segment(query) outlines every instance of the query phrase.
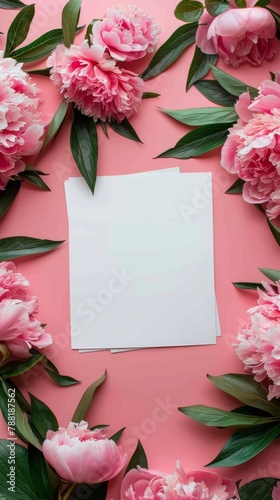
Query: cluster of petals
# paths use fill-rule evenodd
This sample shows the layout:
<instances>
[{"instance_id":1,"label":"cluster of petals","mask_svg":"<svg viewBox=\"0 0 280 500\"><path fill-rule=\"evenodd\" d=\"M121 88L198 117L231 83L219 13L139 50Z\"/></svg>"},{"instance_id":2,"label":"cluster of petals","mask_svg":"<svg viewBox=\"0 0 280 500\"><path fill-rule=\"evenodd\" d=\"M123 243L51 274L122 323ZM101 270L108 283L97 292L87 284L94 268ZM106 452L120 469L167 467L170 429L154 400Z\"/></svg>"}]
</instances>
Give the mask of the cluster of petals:
<instances>
[{"instance_id":1,"label":"cluster of petals","mask_svg":"<svg viewBox=\"0 0 280 500\"><path fill-rule=\"evenodd\" d=\"M30 356L29 351L32 347L40 349L51 344L52 340L50 334L46 333L42 327L40 322L36 319L35 315L37 311L37 297L31 296L28 292L29 283L24 276L17 272L16 267L13 262L2 262L0 265L0 343L5 345L13 355L22 358L26 358Z\"/></svg>"},{"instance_id":2,"label":"cluster of petals","mask_svg":"<svg viewBox=\"0 0 280 500\"><path fill-rule=\"evenodd\" d=\"M277 290L270 285L264 282L264 290L258 290L259 296L258 305L248 310L249 316L249 320L248 325L241 329L237 337L238 345L237 343L236 352L239 358L244 364L245 372L253 374L256 381L262 382L268 379L269 383L268 388L268 399L276 398L280 398L280 283L277 284Z\"/></svg>"},{"instance_id":3,"label":"cluster of petals","mask_svg":"<svg viewBox=\"0 0 280 500\"><path fill-rule=\"evenodd\" d=\"M25 169L25 157L32 156L38 152L42 143L41 139L44 133L44 126L47 124L41 119L41 114L38 110L39 104L39 100L37 97L38 90L35 85L30 82L30 78L22 69L22 64L18 63L13 59L4 57L3 51L0 51L0 190L4 189L9 179Z\"/></svg>"},{"instance_id":4,"label":"cluster of petals","mask_svg":"<svg viewBox=\"0 0 280 500\"><path fill-rule=\"evenodd\" d=\"M242 195L245 201L252 204L259 204L266 203L266 213L270 219L276 218L280 213L280 76L278 72L275 81L265 80L259 87L257 96L252 100L248 92L242 94L237 101L235 108L239 117L236 124L230 129L227 139L222 149L221 158L221 164L228 172L237 174L245 182Z\"/></svg>"},{"instance_id":5,"label":"cluster of petals","mask_svg":"<svg viewBox=\"0 0 280 500\"><path fill-rule=\"evenodd\" d=\"M90 484L101 483L109 480L116 476L125 466L127 459L127 455L123 452L122 447L117 445L112 439L108 439L101 429L89 430L87 422L83 421L79 423L70 422L67 428L60 427L57 431L48 431L42 447L42 451L46 460L63 480L75 483L85 483Z\"/></svg>"},{"instance_id":6,"label":"cluster of petals","mask_svg":"<svg viewBox=\"0 0 280 500\"><path fill-rule=\"evenodd\" d=\"M121 500L217 500L238 500L239 498L236 486L231 480L222 478L219 474L206 471L199 471L185 472L180 462L176 461L176 470L171 474L167 474L160 471L140 468L131 470L124 478L121 487Z\"/></svg>"},{"instance_id":7,"label":"cluster of petals","mask_svg":"<svg viewBox=\"0 0 280 500\"><path fill-rule=\"evenodd\" d=\"M255 7L257 0L246 0L246 8L238 8L234 0L230 0L228 9L224 12L215 17L211 16L206 10L202 15L199 22L199 26L196 35L196 43L203 52L207 54L218 54L228 64L234 67L238 67L242 62L247 62L255 66L261 65L264 60L268 60L272 58L276 52L277 48L276 31L276 23L272 15L267 8Z\"/></svg>"}]
</instances>

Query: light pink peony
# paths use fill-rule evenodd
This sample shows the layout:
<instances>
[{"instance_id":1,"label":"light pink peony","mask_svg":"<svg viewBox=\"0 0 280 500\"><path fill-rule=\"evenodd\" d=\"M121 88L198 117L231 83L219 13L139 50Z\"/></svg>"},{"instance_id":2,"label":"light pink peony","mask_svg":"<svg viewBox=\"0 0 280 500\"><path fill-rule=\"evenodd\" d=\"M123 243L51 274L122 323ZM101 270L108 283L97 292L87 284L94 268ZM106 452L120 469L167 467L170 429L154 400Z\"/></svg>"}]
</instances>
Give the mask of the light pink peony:
<instances>
[{"instance_id":1,"label":"light pink peony","mask_svg":"<svg viewBox=\"0 0 280 500\"><path fill-rule=\"evenodd\" d=\"M256 204L267 203L266 212L270 220L280 215L280 93L279 74L275 82L266 80L260 85L257 98L251 100L248 92L241 95L235 106L239 118L234 126L229 129L230 133L222 149L221 156L221 164L229 173L237 173L240 178L244 180L243 199L249 203Z\"/></svg>"},{"instance_id":2,"label":"light pink peony","mask_svg":"<svg viewBox=\"0 0 280 500\"><path fill-rule=\"evenodd\" d=\"M69 49L60 44L48 59L47 64L53 67L51 71L51 80L60 90L67 102L73 102L82 113L88 116L93 117L94 121L100 120L104 121L107 119L120 121L131 116L133 112L137 110L143 94L143 88L144 84L143 80L134 73L124 69L119 68L114 60L104 53L105 49L99 46L90 45L85 40L81 46L72 45Z\"/></svg>"},{"instance_id":3,"label":"light pink peony","mask_svg":"<svg viewBox=\"0 0 280 500\"><path fill-rule=\"evenodd\" d=\"M256 0L247 0L247 8L237 8L234 1L231 1L228 9L224 12L213 18L206 10L202 15L199 21L199 25L196 35L196 42L199 48L206 54L218 54L228 64L237 67L243 62L247 62L253 65L260 65L266 59L271 59L277 51L276 30L276 24L272 15L266 8L258 7L254 7Z\"/></svg>"},{"instance_id":4,"label":"light pink peony","mask_svg":"<svg viewBox=\"0 0 280 500\"><path fill-rule=\"evenodd\" d=\"M37 310L37 298L29 294L28 289L29 283L24 276L17 272L16 267L13 262L0 262L0 343L5 344L11 353L16 356L22 358L30 357L29 350L33 347L40 349L51 344L52 340L50 334L46 333L39 322L35 317Z\"/></svg>"},{"instance_id":5,"label":"light pink peony","mask_svg":"<svg viewBox=\"0 0 280 500\"><path fill-rule=\"evenodd\" d=\"M147 53L154 52L157 43L159 38L160 30L155 20L143 13L140 9L135 6L130 6L127 8L117 5L108 9L105 18L101 21L96 21L93 26L92 34L92 42L103 47L108 50L111 56L117 60L127 62L144 57Z\"/></svg>"},{"instance_id":6,"label":"light pink peony","mask_svg":"<svg viewBox=\"0 0 280 500\"><path fill-rule=\"evenodd\" d=\"M204 471L185 472L180 462L177 460L175 472L169 475L162 472L140 468L131 470L124 478L121 487L121 500L212 500L220 500L239 499L236 486L231 480L223 478L215 473Z\"/></svg>"},{"instance_id":7,"label":"light pink peony","mask_svg":"<svg viewBox=\"0 0 280 500\"><path fill-rule=\"evenodd\" d=\"M88 423L82 420L79 424L71 422L67 428L61 428L57 431L48 431L42 446L42 451L46 460L54 469L61 478L67 481L78 483L100 483L111 479L117 475L125 465L127 456L120 447L112 440L107 438L100 428L93 431L88 430Z\"/></svg>"},{"instance_id":8,"label":"light pink peony","mask_svg":"<svg viewBox=\"0 0 280 500\"><path fill-rule=\"evenodd\" d=\"M276 282L277 293L275 290L270 284L266 282L261 282L265 290L257 289L259 297L257 301L258 305L248 310L249 314L261 313L263 316L280 321L280 282Z\"/></svg>"},{"instance_id":9,"label":"light pink peony","mask_svg":"<svg viewBox=\"0 0 280 500\"><path fill-rule=\"evenodd\" d=\"M17 63L13 58L3 58L3 51L0 51L0 190L4 189L8 181L13 175L17 174L25 169L25 162L23 158L34 154L38 152L42 143L41 139L44 132L44 124L38 111L39 101L37 97L38 90L35 85L30 83L30 78L22 69L22 64Z\"/></svg>"}]
</instances>

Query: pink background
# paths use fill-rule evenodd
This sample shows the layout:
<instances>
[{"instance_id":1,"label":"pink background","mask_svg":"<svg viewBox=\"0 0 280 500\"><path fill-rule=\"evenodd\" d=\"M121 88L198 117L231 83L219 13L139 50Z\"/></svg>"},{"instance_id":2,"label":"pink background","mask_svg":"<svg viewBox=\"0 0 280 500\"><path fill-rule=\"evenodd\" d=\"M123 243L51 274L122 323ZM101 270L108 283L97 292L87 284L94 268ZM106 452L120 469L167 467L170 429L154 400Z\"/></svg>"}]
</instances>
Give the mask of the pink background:
<instances>
[{"instance_id":1,"label":"pink background","mask_svg":"<svg viewBox=\"0 0 280 500\"><path fill-rule=\"evenodd\" d=\"M67 425L85 388L108 368L108 378L87 415L90 425L111 423L110 434L126 426L122 441L123 447L130 456L139 437L142 441L151 467L172 472L176 459L180 459L186 469L200 469L215 457L230 433L225 430L207 428L189 419L177 411L176 407L197 404L203 404L231 409L237 406L235 400L220 393L206 378L207 373L217 375L232 372L242 372L242 366L236 357L232 346L238 327L246 321L246 310L255 304L256 293L239 291L232 286L231 281L258 281L263 278L257 267L280 268L280 251L269 231L264 217L254 208L245 203L240 196L228 196L223 193L235 180L219 166L219 149L191 160L152 159L178 141L189 129L161 113L159 108L176 109L212 105L193 87L186 94L185 83L194 47L190 47L173 66L163 74L145 83L145 90L160 93L161 97L143 102L137 115L130 120L145 145L138 144L120 137L110 130L110 141L101 133L99 137L99 175L106 175L130 173L179 165L186 172L213 172L213 188L216 291L222 331L222 335L215 346L153 349L112 355L108 352L81 354L70 349L69 314L68 226L64 194L64 179L79 174L71 155L69 144L70 120L65 124L54 144L45 152L35 166L51 175L46 178L52 192L43 192L24 185L12 208L1 221L1 237L20 235L66 241L60 248L50 254L16 260L18 268L30 281L32 292L39 297L39 318L53 336L54 343L47 354L62 373L70 375L82 381L80 385L68 388L57 387L39 368L25 375L20 384L23 391L29 391L45 401L56 414L61 426ZM219 469L223 474L234 479L249 480L264 476L280 477L280 462L276 443L258 457L243 466L230 469ZM137 5L156 19L162 28L161 45L181 23L172 14L178 0L136 0ZM28 41L53 28L60 27L60 13L66 0L37 0L35 17ZM280 68L280 53L272 62L264 64L261 69L244 66L237 70L230 69L219 62L218 66L249 84L258 86L262 80L269 77L269 70L275 72ZM34 80L42 90L42 109L53 115L60 101L60 96L49 80L37 75ZM83 0L80 24L87 24L94 18L102 17L112 2L108 0L99 1ZM1 10L1 31L5 32L17 12ZM118 498L118 478L112 485L108 498ZM134 67L139 73L148 65L146 59ZM0 427L1 437L8 437L6 425L1 421ZM5 36L1 34L0 48L4 48ZM83 34L76 38L82 40Z\"/></svg>"}]
</instances>

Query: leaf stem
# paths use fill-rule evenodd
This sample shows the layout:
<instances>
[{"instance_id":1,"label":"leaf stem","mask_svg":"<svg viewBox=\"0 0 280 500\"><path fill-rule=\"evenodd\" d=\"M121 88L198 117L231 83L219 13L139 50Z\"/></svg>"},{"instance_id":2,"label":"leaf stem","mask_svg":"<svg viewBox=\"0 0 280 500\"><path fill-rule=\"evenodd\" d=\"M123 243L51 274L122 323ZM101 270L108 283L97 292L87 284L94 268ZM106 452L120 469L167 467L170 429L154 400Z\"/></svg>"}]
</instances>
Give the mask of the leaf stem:
<instances>
[{"instance_id":1,"label":"leaf stem","mask_svg":"<svg viewBox=\"0 0 280 500\"><path fill-rule=\"evenodd\" d=\"M74 489L76 487L77 483L73 483L68 489L62 500L67 500Z\"/></svg>"}]
</instances>

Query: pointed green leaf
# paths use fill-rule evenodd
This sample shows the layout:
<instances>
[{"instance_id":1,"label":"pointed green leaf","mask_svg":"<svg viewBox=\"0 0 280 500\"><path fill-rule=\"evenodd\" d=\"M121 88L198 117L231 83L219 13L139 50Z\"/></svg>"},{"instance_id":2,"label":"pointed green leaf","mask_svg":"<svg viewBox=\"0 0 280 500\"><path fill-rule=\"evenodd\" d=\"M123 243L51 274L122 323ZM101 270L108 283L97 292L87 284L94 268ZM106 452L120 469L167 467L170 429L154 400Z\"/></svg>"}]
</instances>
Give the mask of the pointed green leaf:
<instances>
[{"instance_id":1,"label":"pointed green leaf","mask_svg":"<svg viewBox=\"0 0 280 500\"><path fill-rule=\"evenodd\" d=\"M168 39L157 51L146 69L141 76L145 81L158 75L165 71L173 62L177 60L184 50L190 45L195 42L195 37L198 23L191 23L182 26L175 31Z\"/></svg>"},{"instance_id":2,"label":"pointed green leaf","mask_svg":"<svg viewBox=\"0 0 280 500\"><path fill-rule=\"evenodd\" d=\"M110 127L117 133L122 136L128 139L138 142L142 143L142 142L128 120L126 118L119 123L117 122L109 122Z\"/></svg>"},{"instance_id":3,"label":"pointed green leaf","mask_svg":"<svg viewBox=\"0 0 280 500\"><path fill-rule=\"evenodd\" d=\"M41 68L43 69L31 70L26 72L30 75L35 74L49 77L50 76L50 72L51 68Z\"/></svg>"},{"instance_id":4,"label":"pointed green leaf","mask_svg":"<svg viewBox=\"0 0 280 500\"><path fill-rule=\"evenodd\" d=\"M211 67L213 74L222 87L231 94L238 97L243 93L249 91L251 98L258 96L258 90L229 75L223 71L219 69L214 66Z\"/></svg>"},{"instance_id":5,"label":"pointed green leaf","mask_svg":"<svg viewBox=\"0 0 280 500\"><path fill-rule=\"evenodd\" d=\"M238 8L246 8L247 4L246 5L246 0L234 0L235 4Z\"/></svg>"},{"instance_id":6,"label":"pointed green leaf","mask_svg":"<svg viewBox=\"0 0 280 500\"><path fill-rule=\"evenodd\" d=\"M225 392L231 395L243 403L253 407L258 408L267 412L271 415L280 418L280 407L272 401L267 400L268 391L264 389L260 383L256 382L251 375L229 374L220 376L213 376L207 375L210 381L220 389Z\"/></svg>"},{"instance_id":7,"label":"pointed green leaf","mask_svg":"<svg viewBox=\"0 0 280 500\"><path fill-rule=\"evenodd\" d=\"M25 7L20 11L11 24L8 30L5 50L4 57L6 57L17 47L25 40L29 31L30 25L35 13L35 9L33 4Z\"/></svg>"},{"instance_id":8,"label":"pointed green leaf","mask_svg":"<svg viewBox=\"0 0 280 500\"><path fill-rule=\"evenodd\" d=\"M109 137L107 127L107 123L102 121L99 121L100 126L103 132L108 139L109 139Z\"/></svg>"},{"instance_id":9,"label":"pointed green leaf","mask_svg":"<svg viewBox=\"0 0 280 500\"><path fill-rule=\"evenodd\" d=\"M97 380L88 387L84 393L77 407L71 420L71 421L75 423L79 423L82 419L83 420L91 404L95 393L97 388L105 381L107 373L107 371L105 371L105 373Z\"/></svg>"},{"instance_id":10,"label":"pointed green leaf","mask_svg":"<svg viewBox=\"0 0 280 500\"><path fill-rule=\"evenodd\" d=\"M225 90L217 81L213 80L200 80L194 83L195 88L203 95L212 102L219 105L223 106L227 106L232 107L236 102L236 96L234 96L230 93Z\"/></svg>"},{"instance_id":11,"label":"pointed green leaf","mask_svg":"<svg viewBox=\"0 0 280 500\"><path fill-rule=\"evenodd\" d=\"M0 8L5 9L18 9L24 7L25 7L26 4L23 3L19 0L0 0Z\"/></svg>"},{"instance_id":12,"label":"pointed green leaf","mask_svg":"<svg viewBox=\"0 0 280 500\"><path fill-rule=\"evenodd\" d=\"M36 448L29 444L28 449L28 461L29 469L31 472L31 481L33 485L34 490L37 494L37 498L41 500L53 500L53 495L52 493L48 475L47 466L43 454Z\"/></svg>"},{"instance_id":13,"label":"pointed green leaf","mask_svg":"<svg viewBox=\"0 0 280 500\"><path fill-rule=\"evenodd\" d=\"M150 92L144 92L142 96L142 99L147 99L159 97L161 94Z\"/></svg>"},{"instance_id":14,"label":"pointed green leaf","mask_svg":"<svg viewBox=\"0 0 280 500\"><path fill-rule=\"evenodd\" d=\"M240 414L235 412L227 411L203 405L195 405L191 406L178 408L181 412L193 419L207 426L221 427L225 428L228 427L238 427L257 426L270 423L276 423L280 419L275 417L261 417L248 415L244 414Z\"/></svg>"},{"instance_id":15,"label":"pointed green leaf","mask_svg":"<svg viewBox=\"0 0 280 500\"><path fill-rule=\"evenodd\" d=\"M44 150L46 146L50 143L51 140L53 140L59 131L62 125L66 115L68 108L68 103L63 98L63 100L58 108L49 125L47 131L41 150L42 151Z\"/></svg>"},{"instance_id":16,"label":"pointed green leaf","mask_svg":"<svg viewBox=\"0 0 280 500\"><path fill-rule=\"evenodd\" d=\"M245 181L239 178L234 182L226 192L226 194L242 194L244 183L245 185Z\"/></svg>"},{"instance_id":17,"label":"pointed green leaf","mask_svg":"<svg viewBox=\"0 0 280 500\"><path fill-rule=\"evenodd\" d=\"M62 13L62 19L63 41L65 46L69 48L72 43L74 42L75 34L77 27L79 19L81 6L81 0L69 0L64 7Z\"/></svg>"},{"instance_id":18,"label":"pointed green leaf","mask_svg":"<svg viewBox=\"0 0 280 500\"><path fill-rule=\"evenodd\" d=\"M217 16L223 12L225 12L229 7L229 3L222 0L221 1L213 0L205 0L205 5L208 12L211 16Z\"/></svg>"},{"instance_id":19,"label":"pointed green leaf","mask_svg":"<svg viewBox=\"0 0 280 500\"><path fill-rule=\"evenodd\" d=\"M266 478L257 479L243 485L238 489L240 500L272 500L272 491L279 481L279 479L275 478L266 477Z\"/></svg>"},{"instance_id":20,"label":"pointed green leaf","mask_svg":"<svg viewBox=\"0 0 280 500\"><path fill-rule=\"evenodd\" d=\"M41 178L39 174L36 170L33 171L29 170L25 170L25 171L19 174L19 178L24 180L41 189L46 191L50 191L50 189L47 185Z\"/></svg>"},{"instance_id":21,"label":"pointed green leaf","mask_svg":"<svg viewBox=\"0 0 280 500\"><path fill-rule=\"evenodd\" d=\"M47 431L49 430L58 431L58 424L57 420L55 416L48 406L43 402L30 393L29 393L31 404L31 409L32 421L38 431L43 439L45 439Z\"/></svg>"},{"instance_id":22,"label":"pointed green leaf","mask_svg":"<svg viewBox=\"0 0 280 500\"><path fill-rule=\"evenodd\" d=\"M78 384L81 382L69 376L58 374L55 372L45 367L45 370L46 372L58 385L66 387Z\"/></svg>"},{"instance_id":23,"label":"pointed green leaf","mask_svg":"<svg viewBox=\"0 0 280 500\"><path fill-rule=\"evenodd\" d=\"M159 155L158 158L171 158L186 159L202 155L203 154L222 145L225 141L228 134L228 124L217 124L215 125L207 125L199 127L185 135L175 146L175 147L168 150Z\"/></svg>"},{"instance_id":24,"label":"pointed green leaf","mask_svg":"<svg viewBox=\"0 0 280 500\"><path fill-rule=\"evenodd\" d=\"M48 252L53 250L59 246L64 242L62 241L56 241L40 239L23 236L16 236L14 237L9 237L0 239L0 261L9 260L24 256L38 254Z\"/></svg>"},{"instance_id":25,"label":"pointed green leaf","mask_svg":"<svg viewBox=\"0 0 280 500\"><path fill-rule=\"evenodd\" d=\"M73 118L70 136L70 140L71 150L75 161L81 174L87 183L93 194L94 191L97 173L98 147L98 140L96 126L93 120L93 118L83 115L78 109L74 108Z\"/></svg>"},{"instance_id":26,"label":"pointed green leaf","mask_svg":"<svg viewBox=\"0 0 280 500\"><path fill-rule=\"evenodd\" d=\"M271 269L267 268L259 268L259 269L262 273L263 274L270 280L275 282L280 280L280 271L278 270Z\"/></svg>"},{"instance_id":27,"label":"pointed green leaf","mask_svg":"<svg viewBox=\"0 0 280 500\"><path fill-rule=\"evenodd\" d=\"M15 442L15 450L16 464L9 464L10 451L12 443L5 439L0 439L0 496L1 500L38 500L37 492L34 489L28 464L28 454L27 449ZM7 476L11 471L10 466L15 466L15 478L16 486L14 490L8 490L9 484L7 484Z\"/></svg>"},{"instance_id":28,"label":"pointed green leaf","mask_svg":"<svg viewBox=\"0 0 280 500\"><path fill-rule=\"evenodd\" d=\"M3 379L14 377L21 375L25 373L31 369L37 364L41 362L44 358L44 355L40 354L36 354L38 355L32 356L29 358L24 362L17 364L14 368L7 372L3 375Z\"/></svg>"},{"instance_id":29,"label":"pointed green leaf","mask_svg":"<svg viewBox=\"0 0 280 500\"><path fill-rule=\"evenodd\" d=\"M4 191L0 191L0 217L2 217L7 211L10 207L17 195L19 191L21 186L21 181L9 180Z\"/></svg>"},{"instance_id":30,"label":"pointed green leaf","mask_svg":"<svg viewBox=\"0 0 280 500\"><path fill-rule=\"evenodd\" d=\"M40 450L41 449L41 445L34 433L23 412L17 402L16 401L15 408L15 420L16 424L15 425L19 432L21 436L23 436L26 441L34 446Z\"/></svg>"},{"instance_id":31,"label":"pointed green leaf","mask_svg":"<svg viewBox=\"0 0 280 500\"><path fill-rule=\"evenodd\" d=\"M262 284L261 283L247 282L235 282L231 283L237 288L239 289L256 290L259 288L259 289L264 290L264 288Z\"/></svg>"},{"instance_id":32,"label":"pointed green leaf","mask_svg":"<svg viewBox=\"0 0 280 500\"><path fill-rule=\"evenodd\" d=\"M136 469L138 465L139 466L143 468L148 468L148 463L146 455L143 447L140 441L138 439L138 443L134 453L133 454L130 460L126 469L125 474L126 474L132 469Z\"/></svg>"},{"instance_id":33,"label":"pointed green leaf","mask_svg":"<svg viewBox=\"0 0 280 500\"><path fill-rule=\"evenodd\" d=\"M194 108L179 110L174 110L160 109L165 113L180 122L190 126L198 126L215 124L220 123L231 123L237 119L237 115L233 107L224 108L207 107L203 108Z\"/></svg>"},{"instance_id":34,"label":"pointed green leaf","mask_svg":"<svg viewBox=\"0 0 280 500\"><path fill-rule=\"evenodd\" d=\"M208 72L211 66L216 64L218 57L216 54L206 54L202 52L200 48L196 46L194 55L190 66L187 80L186 89L187 90L196 82L205 76Z\"/></svg>"},{"instance_id":35,"label":"pointed green leaf","mask_svg":"<svg viewBox=\"0 0 280 500\"><path fill-rule=\"evenodd\" d=\"M270 424L265 426L260 426L256 428L242 429L237 431L231 436L215 459L206 465L209 467L226 467L239 465L249 460L258 454L280 435L280 424L274 425Z\"/></svg>"},{"instance_id":36,"label":"pointed green leaf","mask_svg":"<svg viewBox=\"0 0 280 500\"><path fill-rule=\"evenodd\" d=\"M176 7L174 13L176 18L182 21L187 22L193 22L198 21L203 12L204 8L204 6L201 2L194 0L182 0Z\"/></svg>"},{"instance_id":37,"label":"pointed green leaf","mask_svg":"<svg viewBox=\"0 0 280 500\"><path fill-rule=\"evenodd\" d=\"M112 439L116 444L118 440L119 440L125 429L125 427L121 429L116 433L109 438Z\"/></svg>"},{"instance_id":38,"label":"pointed green leaf","mask_svg":"<svg viewBox=\"0 0 280 500\"><path fill-rule=\"evenodd\" d=\"M275 240L280 247L280 228L274 224L267 218L267 223L272 234Z\"/></svg>"}]
</instances>

